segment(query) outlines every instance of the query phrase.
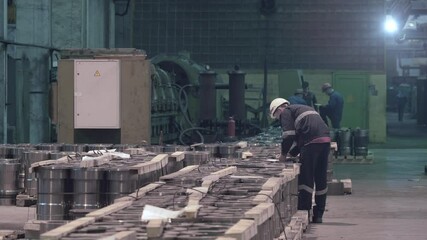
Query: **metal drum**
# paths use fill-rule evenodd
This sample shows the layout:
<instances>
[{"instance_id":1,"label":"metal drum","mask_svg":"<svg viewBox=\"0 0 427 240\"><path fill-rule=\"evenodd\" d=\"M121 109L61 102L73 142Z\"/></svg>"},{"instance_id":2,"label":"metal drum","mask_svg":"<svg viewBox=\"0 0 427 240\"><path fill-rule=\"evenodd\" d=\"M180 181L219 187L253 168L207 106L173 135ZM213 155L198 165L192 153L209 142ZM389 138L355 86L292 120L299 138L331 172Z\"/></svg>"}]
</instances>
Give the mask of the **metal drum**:
<instances>
[{"instance_id":1,"label":"metal drum","mask_svg":"<svg viewBox=\"0 0 427 240\"><path fill-rule=\"evenodd\" d=\"M29 169L31 166L31 164L41 161L50 159L50 151L44 151L40 150L38 151L32 151L24 152L23 155L23 159L25 174L25 180L24 189L26 193L30 196L37 196L37 178L35 173L29 173Z\"/></svg>"},{"instance_id":2,"label":"metal drum","mask_svg":"<svg viewBox=\"0 0 427 240\"><path fill-rule=\"evenodd\" d=\"M196 146L196 150L201 151L205 151L209 152L211 157L215 157L218 156L219 152L219 145L217 144L202 144L204 145Z\"/></svg>"},{"instance_id":3,"label":"metal drum","mask_svg":"<svg viewBox=\"0 0 427 240\"><path fill-rule=\"evenodd\" d=\"M222 158L230 158L234 157L235 152L237 149L237 147L233 144L220 144L219 147L219 156Z\"/></svg>"},{"instance_id":4,"label":"metal drum","mask_svg":"<svg viewBox=\"0 0 427 240\"><path fill-rule=\"evenodd\" d=\"M19 159L21 166L20 165L19 181L18 185L20 190L25 190L26 173L25 168L25 162L23 159L24 152L29 151L36 150L32 145L26 144L21 144L19 145L13 146L11 145L9 150L11 158Z\"/></svg>"},{"instance_id":5,"label":"metal drum","mask_svg":"<svg viewBox=\"0 0 427 240\"><path fill-rule=\"evenodd\" d=\"M164 147L160 145L149 145L151 146L147 146L145 147L147 151L157 153L162 153L164 151Z\"/></svg>"},{"instance_id":6,"label":"metal drum","mask_svg":"<svg viewBox=\"0 0 427 240\"><path fill-rule=\"evenodd\" d=\"M104 150L111 149L113 145L114 144L88 144L87 147L87 151L98 150Z\"/></svg>"},{"instance_id":7,"label":"metal drum","mask_svg":"<svg viewBox=\"0 0 427 240\"><path fill-rule=\"evenodd\" d=\"M175 152L180 151L186 151L190 150L188 146L178 145L168 145L164 146L164 152L167 153Z\"/></svg>"},{"instance_id":8,"label":"metal drum","mask_svg":"<svg viewBox=\"0 0 427 240\"><path fill-rule=\"evenodd\" d=\"M206 151L188 151L190 152L185 152L184 167L191 165L200 165L208 163L209 159L210 153Z\"/></svg>"},{"instance_id":9,"label":"metal drum","mask_svg":"<svg viewBox=\"0 0 427 240\"><path fill-rule=\"evenodd\" d=\"M11 145L5 144L1 144L0 147L0 158L10 158L11 156Z\"/></svg>"},{"instance_id":10,"label":"metal drum","mask_svg":"<svg viewBox=\"0 0 427 240\"><path fill-rule=\"evenodd\" d=\"M352 137L351 130L347 128L343 128L338 131L338 140L337 142L339 155L344 156L348 156L352 154L352 141L351 143Z\"/></svg>"},{"instance_id":11,"label":"metal drum","mask_svg":"<svg viewBox=\"0 0 427 240\"><path fill-rule=\"evenodd\" d=\"M83 152L87 152L87 145L85 144L64 144L62 147L62 151L69 152L76 152L80 153Z\"/></svg>"},{"instance_id":12,"label":"metal drum","mask_svg":"<svg viewBox=\"0 0 427 240\"><path fill-rule=\"evenodd\" d=\"M72 188L69 176L70 174L70 169L69 167L58 165L60 166L46 166L37 168L38 180L37 220L63 220L68 219L68 214L72 199Z\"/></svg>"},{"instance_id":13,"label":"metal drum","mask_svg":"<svg viewBox=\"0 0 427 240\"><path fill-rule=\"evenodd\" d=\"M35 148L38 150L42 150L57 151L61 151L63 144L55 144L41 143L43 144L39 144L35 145Z\"/></svg>"},{"instance_id":14,"label":"metal drum","mask_svg":"<svg viewBox=\"0 0 427 240\"><path fill-rule=\"evenodd\" d=\"M369 134L367 129L364 129L356 128L353 133L354 145L354 152L356 156L367 156L368 152Z\"/></svg>"},{"instance_id":15,"label":"metal drum","mask_svg":"<svg viewBox=\"0 0 427 240\"><path fill-rule=\"evenodd\" d=\"M18 179L20 168L20 162L16 159L0 159L0 205L15 205L16 201L16 195L20 192L18 184Z\"/></svg>"},{"instance_id":16,"label":"metal drum","mask_svg":"<svg viewBox=\"0 0 427 240\"><path fill-rule=\"evenodd\" d=\"M136 190L136 186L138 178L138 174L137 170L133 170L126 168L114 168L108 170L107 174L107 178L108 188L107 195L106 197L107 201L106 205L112 204L116 198L120 198L120 197L128 195Z\"/></svg>"},{"instance_id":17,"label":"metal drum","mask_svg":"<svg viewBox=\"0 0 427 240\"><path fill-rule=\"evenodd\" d=\"M86 168L75 168L71 170L71 178L73 181L73 200L72 209L96 209L102 206L100 194L103 189L101 188L105 187L104 176L104 169L94 168L84 169Z\"/></svg>"},{"instance_id":18,"label":"metal drum","mask_svg":"<svg viewBox=\"0 0 427 240\"><path fill-rule=\"evenodd\" d=\"M124 152L125 149L132 148L136 148L139 146L136 144L114 144L112 148L115 149L116 149L117 152Z\"/></svg>"}]
</instances>

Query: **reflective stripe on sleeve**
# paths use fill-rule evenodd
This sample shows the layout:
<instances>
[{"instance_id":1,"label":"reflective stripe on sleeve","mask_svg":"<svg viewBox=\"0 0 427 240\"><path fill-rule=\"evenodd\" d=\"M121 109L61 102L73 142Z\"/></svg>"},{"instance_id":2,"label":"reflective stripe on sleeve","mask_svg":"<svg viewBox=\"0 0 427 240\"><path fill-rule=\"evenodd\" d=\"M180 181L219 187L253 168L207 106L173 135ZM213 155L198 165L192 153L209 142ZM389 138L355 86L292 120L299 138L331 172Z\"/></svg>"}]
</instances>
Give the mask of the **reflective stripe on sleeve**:
<instances>
[{"instance_id":1,"label":"reflective stripe on sleeve","mask_svg":"<svg viewBox=\"0 0 427 240\"><path fill-rule=\"evenodd\" d=\"M296 129L298 125L301 120L305 117L309 115L319 115L318 112L314 111L307 111L302 113L296 118L295 123L295 127Z\"/></svg>"},{"instance_id":2,"label":"reflective stripe on sleeve","mask_svg":"<svg viewBox=\"0 0 427 240\"><path fill-rule=\"evenodd\" d=\"M282 138L284 138L288 136L292 136L296 134L296 131L294 130L289 130L287 131L283 131L282 134Z\"/></svg>"}]
</instances>

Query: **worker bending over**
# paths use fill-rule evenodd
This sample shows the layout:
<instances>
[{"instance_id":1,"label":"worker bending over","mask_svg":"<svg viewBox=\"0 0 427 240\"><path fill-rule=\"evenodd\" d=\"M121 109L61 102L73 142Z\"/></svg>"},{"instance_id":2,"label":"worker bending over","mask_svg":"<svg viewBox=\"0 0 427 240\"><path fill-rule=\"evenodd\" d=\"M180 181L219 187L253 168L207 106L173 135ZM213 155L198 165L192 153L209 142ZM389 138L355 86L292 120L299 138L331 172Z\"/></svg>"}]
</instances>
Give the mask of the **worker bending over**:
<instances>
[{"instance_id":1,"label":"worker bending over","mask_svg":"<svg viewBox=\"0 0 427 240\"><path fill-rule=\"evenodd\" d=\"M282 139L280 160L285 161L288 154L295 156L300 154L300 158L301 166L298 181L299 181L298 210L306 210L310 213L312 206L312 196L315 187L315 200L316 206L313 207L313 214L312 223L322 223L322 219L326 204L327 182L327 168L330 145L329 129L320 116L313 108L303 105L290 105L286 99L280 98L275 98L270 105L270 114L273 119L279 119L282 129ZM295 141L297 146L292 149L290 149Z\"/></svg>"}]
</instances>

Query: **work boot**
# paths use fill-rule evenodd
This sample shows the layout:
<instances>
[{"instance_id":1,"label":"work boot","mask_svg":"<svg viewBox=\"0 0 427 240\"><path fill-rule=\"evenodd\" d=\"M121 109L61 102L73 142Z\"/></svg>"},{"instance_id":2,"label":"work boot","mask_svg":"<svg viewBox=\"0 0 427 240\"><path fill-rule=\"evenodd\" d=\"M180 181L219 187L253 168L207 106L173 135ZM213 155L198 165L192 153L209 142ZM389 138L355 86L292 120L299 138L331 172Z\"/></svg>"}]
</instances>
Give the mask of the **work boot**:
<instances>
[{"instance_id":1,"label":"work boot","mask_svg":"<svg viewBox=\"0 0 427 240\"><path fill-rule=\"evenodd\" d=\"M321 211L316 207L318 206L314 206L313 209L313 214L312 223L322 223L323 221L322 216L323 218L323 211Z\"/></svg>"}]
</instances>

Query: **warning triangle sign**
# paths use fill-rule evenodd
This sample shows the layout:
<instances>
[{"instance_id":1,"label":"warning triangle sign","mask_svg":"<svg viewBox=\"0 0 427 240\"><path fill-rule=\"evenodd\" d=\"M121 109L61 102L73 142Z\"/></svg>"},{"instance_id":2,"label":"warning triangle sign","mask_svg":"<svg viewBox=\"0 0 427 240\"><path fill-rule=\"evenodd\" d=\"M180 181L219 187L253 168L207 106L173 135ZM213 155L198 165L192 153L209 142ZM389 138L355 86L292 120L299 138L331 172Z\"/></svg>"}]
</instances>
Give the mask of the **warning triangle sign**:
<instances>
[{"instance_id":1,"label":"warning triangle sign","mask_svg":"<svg viewBox=\"0 0 427 240\"><path fill-rule=\"evenodd\" d=\"M99 71L97 69L94 75L96 77L100 77L101 75Z\"/></svg>"}]
</instances>

